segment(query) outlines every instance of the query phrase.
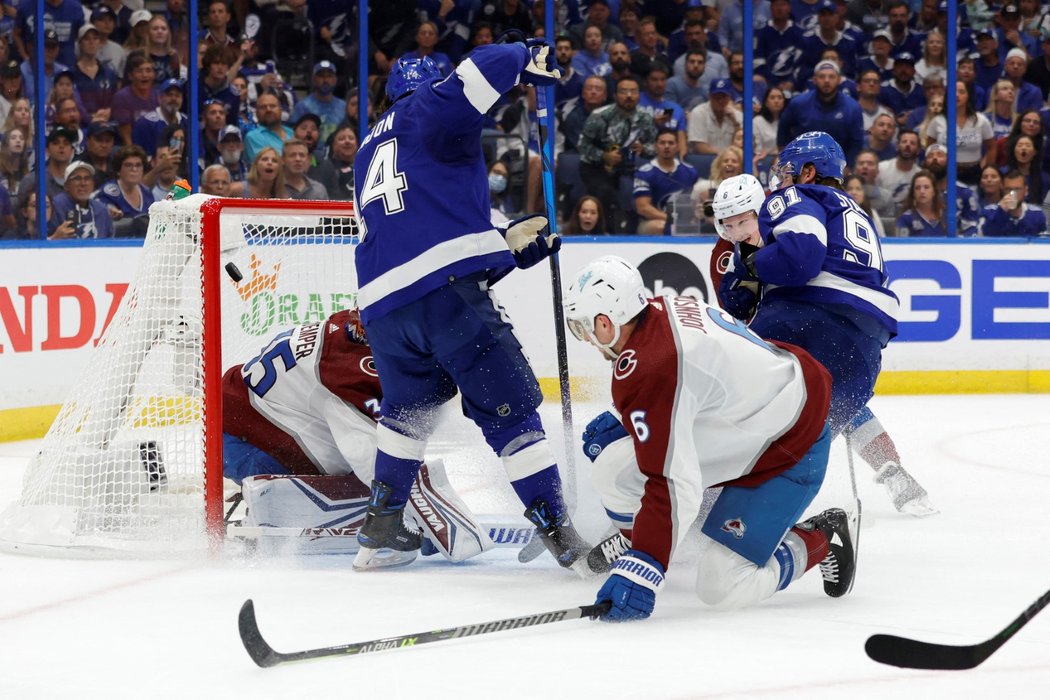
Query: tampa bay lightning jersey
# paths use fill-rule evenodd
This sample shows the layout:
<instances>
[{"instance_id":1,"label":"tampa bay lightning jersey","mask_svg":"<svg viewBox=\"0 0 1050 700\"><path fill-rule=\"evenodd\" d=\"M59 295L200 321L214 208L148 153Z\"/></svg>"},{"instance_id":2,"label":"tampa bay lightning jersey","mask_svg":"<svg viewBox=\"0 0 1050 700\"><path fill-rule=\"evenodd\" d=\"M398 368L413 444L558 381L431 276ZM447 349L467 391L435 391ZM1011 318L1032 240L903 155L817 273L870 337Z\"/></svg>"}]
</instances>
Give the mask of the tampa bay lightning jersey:
<instances>
[{"instance_id":1,"label":"tampa bay lightning jersey","mask_svg":"<svg viewBox=\"0 0 1050 700\"><path fill-rule=\"evenodd\" d=\"M501 234L491 224L487 175L481 144L483 117L503 94L516 84L530 56L523 44L479 46L446 79L425 85L397 101L381 117L362 142L354 161L356 204L364 225L364 237L355 254L359 291L358 303L363 321L380 317L448 283L450 279L488 270L495 278L514 266L513 258Z\"/></svg>"},{"instance_id":2,"label":"tampa bay lightning jersey","mask_svg":"<svg viewBox=\"0 0 1050 700\"><path fill-rule=\"evenodd\" d=\"M759 218L759 228L765 246L755 254L755 268L762 282L764 299L781 298L844 306L876 319L892 336L896 334L899 300L889 288L880 244L874 224L854 200L841 191L820 185L796 185L771 193L763 203Z\"/></svg>"}]
</instances>

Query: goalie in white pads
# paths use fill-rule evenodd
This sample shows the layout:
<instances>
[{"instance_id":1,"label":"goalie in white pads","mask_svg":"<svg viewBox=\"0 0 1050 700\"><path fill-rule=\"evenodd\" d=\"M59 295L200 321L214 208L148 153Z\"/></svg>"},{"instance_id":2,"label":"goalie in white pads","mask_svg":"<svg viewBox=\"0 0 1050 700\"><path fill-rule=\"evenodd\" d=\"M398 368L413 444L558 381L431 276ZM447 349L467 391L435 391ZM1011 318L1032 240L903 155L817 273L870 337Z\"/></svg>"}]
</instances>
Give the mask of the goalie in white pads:
<instances>
[{"instance_id":1,"label":"goalie in white pads","mask_svg":"<svg viewBox=\"0 0 1050 700\"><path fill-rule=\"evenodd\" d=\"M374 470L377 439L376 421L382 394L370 349L356 311L339 311L323 321L280 332L255 358L230 368L223 377L224 476L240 484L248 510L244 525L281 527L357 529L364 522ZM452 561L462 561L491 547L491 540L450 485L439 461L424 465L411 488L408 510L426 542L421 548L424 553L440 552ZM359 550L355 536L316 539L311 546L318 551L352 553ZM406 563L416 556L414 551L403 554Z\"/></svg>"},{"instance_id":2,"label":"goalie in white pads","mask_svg":"<svg viewBox=\"0 0 1050 700\"><path fill-rule=\"evenodd\" d=\"M612 565L612 572L598 593L596 602L611 601L612 608L602 619L615 621L648 618L676 547L683 539L700 511L704 488L723 487L702 528L704 544L696 585L699 597L710 605L727 608L753 604L770 597L819 563L827 595L843 596L853 585L855 554L845 511L832 508L801 523L797 522L820 488L827 465L830 437L827 424L831 387L830 374L803 349L784 343L766 343L727 313L689 297L646 298L640 273L622 258L607 256L593 261L576 276L565 297L566 321L575 338L595 345L613 364L612 399L623 420L606 413L588 425L585 451L595 462L596 486L630 546Z\"/></svg>"}]
</instances>

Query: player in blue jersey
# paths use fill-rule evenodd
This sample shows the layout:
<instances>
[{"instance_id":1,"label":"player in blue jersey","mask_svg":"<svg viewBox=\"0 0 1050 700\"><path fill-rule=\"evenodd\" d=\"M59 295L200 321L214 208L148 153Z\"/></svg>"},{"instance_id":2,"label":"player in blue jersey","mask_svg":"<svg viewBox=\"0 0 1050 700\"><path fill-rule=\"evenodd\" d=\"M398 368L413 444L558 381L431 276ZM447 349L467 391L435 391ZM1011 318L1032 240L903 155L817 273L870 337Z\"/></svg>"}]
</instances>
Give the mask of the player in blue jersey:
<instances>
[{"instance_id":1,"label":"player in blue jersey","mask_svg":"<svg viewBox=\"0 0 1050 700\"><path fill-rule=\"evenodd\" d=\"M778 183L767 198L756 180L746 175L724 181L716 192L713 207L720 231L737 241L753 240L756 225L759 236L757 245L739 242L732 264L721 281L720 293L732 314L744 318L755 312L749 327L761 337L801 345L832 373L833 385L829 423L834 435L846 431L863 457L877 469L876 482L886 485L898 510L916 515L935 514L924 489L900 466L900 458L890 438L867 406L881 368L881 350L897 332L898 299L888 286L879 240L873 222L841 188L846 161L841 147L825 132L805 132L783 148L773 174ZM761 286L760 295L745 293L757 281Z\"/></svg>"},{"instance_id":2,"label":"player in blue jersey","mask_svg":"<svg viewBox=\"0 0 1050 700\"><path fill-rule=\"evenodd\" d=\"M512 485L547 547L563 566L585 570L589 548L572 526L562 499L560 477L536 409L542 400L537 380L505 314L493 295L490 286L515 268L530 267L558 250L561 239L550 233L546 218L536 215L510 222L504 231L491 225L489 187L480 138L486 112L518 82L539 86L554 85L561 74L548 45L533 40L480 46L445 79L430 58L398 60L385 87L389 106L362 142L354 163L356 199L366 234L356 253L360 309L383 385L376 465L368 516L359 536L360 549L353 566L360 570L411 562L420 544L419 534L405 526L403 511L435 421L436 409L460 391L465 413L478 425L490 447L500 456Z\"/></svg>"}]
</instances>

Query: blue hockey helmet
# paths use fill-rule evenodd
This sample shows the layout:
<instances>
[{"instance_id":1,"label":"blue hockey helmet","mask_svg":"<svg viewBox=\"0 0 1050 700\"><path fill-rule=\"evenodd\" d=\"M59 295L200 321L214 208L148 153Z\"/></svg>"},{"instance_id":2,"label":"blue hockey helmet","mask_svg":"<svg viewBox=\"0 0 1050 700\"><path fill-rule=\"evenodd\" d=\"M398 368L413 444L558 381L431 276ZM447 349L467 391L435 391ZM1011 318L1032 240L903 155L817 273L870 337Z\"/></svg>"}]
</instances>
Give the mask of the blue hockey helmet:
<instances>
[{"instance_id":1,"label":"blue hockey helmet","mask_svg":"<svg viewBox=\"0 0 1050 700\"><path fill-rule=\"evenodd\" d=\"M420 58L400 58L390 72L386 86L386 94L390 100L394 101L424 84L440 79L442 75L436 63L429 56Z\"/></svg>"},{"instance_id":2,"label":"blue hockey helmet","mask_svg":"<svg viewBox=\"0 0 1050 700\"><path fill-rule=\"evenodd\" d=\"M820 131L812 131L801 134L780 151L779 160L772 173L781 182L788 174L796 178L806 164L812 164L815 168L818 176L836 179L841 182L844 177L844 170L847 164L845 155L840 145L827 133Z\"/></svg>"}]
</instances>

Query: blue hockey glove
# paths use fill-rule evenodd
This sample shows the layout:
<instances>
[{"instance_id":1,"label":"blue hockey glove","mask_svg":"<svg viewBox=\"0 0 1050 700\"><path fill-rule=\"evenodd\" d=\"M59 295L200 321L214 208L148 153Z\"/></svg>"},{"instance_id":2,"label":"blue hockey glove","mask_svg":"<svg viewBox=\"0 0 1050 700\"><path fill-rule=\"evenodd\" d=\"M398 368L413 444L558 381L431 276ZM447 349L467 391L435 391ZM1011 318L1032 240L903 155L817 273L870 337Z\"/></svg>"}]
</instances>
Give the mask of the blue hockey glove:
<instances>
[{"instance_id":1,"label":"blue hockey glove","mask_svg":"<svg viewBox=\"0 0 1050 700\"><path fill-rule=\"evenodd\" d=\"M508 246L511 250L517 267L521 269L526 269L533 266L558 251L561 245L561 240L558 234L550 234L548 221L545 216L533 214L511 221L508 225L504 235Z\"/></svg>"},{"instance_id":2,"label":"blue hockey glove","mask_svg":"<svg viewBox=\"0 0 1050 700\"><path fill-rule=\"evenodd\" d=\"M723 275L718 292L718 298L724 310L736 318L747 321L754 315L758 301L758 293L759 283L749 278L746 274L742 276L735 270L729 270Z\"/></svg>"},{"instance_id":3,"label":"blue hockey glove","mask_svg":"<svg viewBox=\"0 0 1050 700\"><path fill-rule=\"evenodd\" d=\"M561 77L561 70L548 44L529 41L527 47L530 53L530 59L521 74L522 83L539 87L555 85Z\"/></svg>"},{"instance_id":4,"label":"blue hockey glove","mask_svg":"<svg viewBox=\"0 0 1050 700\"><path fill-rule=\"evenodd\" d=\"M628 436L627 432L620 421L610 412L606 411L595 418L588 424L582 435L584 453L592 463L609 444Z\"/></svg>"},{"instance_id":5,"label":"blue hockey glove","mask_svg":"<svg viewBox=\"0 0 1050 700\"><path fill-rule=\"evenodd\" d=\"M638 550L629 549L613 563L611 574L598 592L595 603L610 602L612 606L608 612L599 618L604 621L619 622L644 619L650 616L654 608L656 594L664 583L664 570L660 563L645 553Z\"/></svg>"}]
</instances>

